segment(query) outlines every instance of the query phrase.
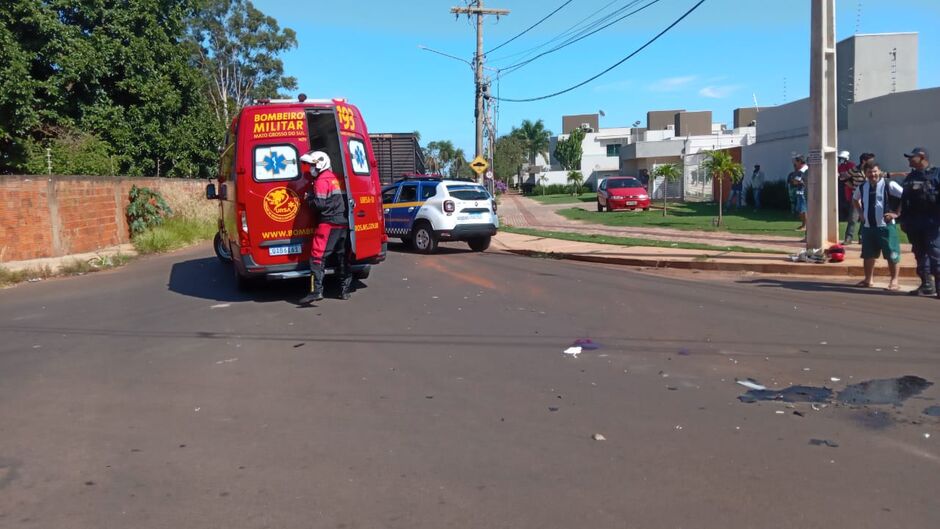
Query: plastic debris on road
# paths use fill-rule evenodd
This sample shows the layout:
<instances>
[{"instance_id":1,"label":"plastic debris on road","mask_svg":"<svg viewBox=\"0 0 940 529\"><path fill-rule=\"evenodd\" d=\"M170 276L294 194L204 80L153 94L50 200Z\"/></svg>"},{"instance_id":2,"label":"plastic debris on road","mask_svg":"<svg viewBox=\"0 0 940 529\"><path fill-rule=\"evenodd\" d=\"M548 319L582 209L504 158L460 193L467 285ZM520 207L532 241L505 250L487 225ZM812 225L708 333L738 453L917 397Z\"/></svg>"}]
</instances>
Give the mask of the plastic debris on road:
<instances>
[{"instance_id":1,"label":"plastic debris on road","mask_svg":"<svg viewBox=\"0 0 940 529\"><path fill-rule=\"evenodd\" d=\"M815 446L825 446L833 448L839 447L839 444L830 440L826 439L818 439L814 438L809 440L809 444Z\"/></svg>"},{"instance_id":2,"label":"plastic debris on road","mask_svg":"<svg viewBox=\"0 0 940 529\"><path fill-rule=\"evenodd\" d=\"M210 307L211 309L226 308L230 307L232 305L229 303L219 303L221 304L217 304L213 305Z\"/></svg>"},{"instance_id":3,"label":"plastic debris on road","mask_svg":"<svg viewBox=\"0 0 940 529\"><path fill-rule=\"evenodd\" d=\"M582 346L571 346L564 350L562 354L573 356L571 357L577 358L582 352Z\"/></svg>"},{"instance_id":4,"label":"plastic debris on road","mask_svg":"<svg viewBox=\"0 0 940 529\"><path fill-rule=\"evenodd\" d=\"M236 362L239 358L231 358L227 359L214 362L218 365Z\"/></svg>"},{"instance_id":5,"label":"plastic debris on road","mask_svg":"<svg viewBox=\"0 0 940 529\"><path fill-rule=\"evenodd\" d=\"M748 379L744 380L736 380L736 383L749 389L761 391L762 390L766 390L766 387L758 383L752 379Z\"/></svg>"},{"instance_id":6,"label":"plastic debris on road","mask_svg":"<svg viewBox=\"0 0 940 529\"><path fill-rule=\"evenodd\" d=\"M572 343L572 347L579 347L583 350L596 350L600 348L600 345L589 338L579 338Z\"/></svg>"},{"instance_id":7,"label":"plastic debris on road","mask_svg":"<svg viewBox=\"0 0 940 529\"><path fill-rule=\"evenodd\" d=\"M599 433L596 433L592 435L592 439L596 441L605 441L607 440L605 436Z\"/></svg>"}]
</instances>

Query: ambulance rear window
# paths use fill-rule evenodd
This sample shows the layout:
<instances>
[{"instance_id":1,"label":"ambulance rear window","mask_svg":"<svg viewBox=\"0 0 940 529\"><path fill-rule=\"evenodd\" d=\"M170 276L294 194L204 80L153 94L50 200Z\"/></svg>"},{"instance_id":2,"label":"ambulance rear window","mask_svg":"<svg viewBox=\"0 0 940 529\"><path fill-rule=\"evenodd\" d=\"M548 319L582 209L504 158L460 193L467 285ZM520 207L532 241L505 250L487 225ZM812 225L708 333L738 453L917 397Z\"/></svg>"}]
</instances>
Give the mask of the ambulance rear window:
<instances>
[{"instance_id":1,"label":"ambulance rear window","mask_svg":"<svg viewBox=\"0 0 940 529\"><path fill-rule=\"evenodd\" d=\"M488 193L482 186L466 185L451 185L447 187L448 191L451 196L460 200L486 200L490 198Z\"/></svg>"},{"instance_id":2,"label":"ambulance rear window","mask_svg":"<svg viewBox=\"0 0 940 529\"><path fill-rule=\"evenodd\" d=\"M299 176L299 169L298 152L293 145L267 145L259 146L254 149L254 179L260 182L292 180Z\"/></svg>"}]
</instances>

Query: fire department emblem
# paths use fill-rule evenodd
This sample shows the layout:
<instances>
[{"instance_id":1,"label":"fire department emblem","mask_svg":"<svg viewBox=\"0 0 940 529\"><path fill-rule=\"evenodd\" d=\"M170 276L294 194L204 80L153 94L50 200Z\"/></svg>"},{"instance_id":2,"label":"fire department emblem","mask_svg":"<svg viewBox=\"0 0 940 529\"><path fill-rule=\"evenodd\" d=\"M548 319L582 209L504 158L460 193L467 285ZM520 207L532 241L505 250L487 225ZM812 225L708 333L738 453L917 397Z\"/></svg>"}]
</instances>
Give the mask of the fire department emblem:
<instances>
[{"instance_id":1,"label":"fire department emblem","mask_svg":"<svg viewBox=\"0 0 940 529\"><path fill-rule=\"evenodd\" d=\"M265 196L263 200L263 208L268 217L277 222L289 222L295 218L300 208L300 199L294 191L285 187L279 187L270 190Z\"/></svg>"}]
</instances>

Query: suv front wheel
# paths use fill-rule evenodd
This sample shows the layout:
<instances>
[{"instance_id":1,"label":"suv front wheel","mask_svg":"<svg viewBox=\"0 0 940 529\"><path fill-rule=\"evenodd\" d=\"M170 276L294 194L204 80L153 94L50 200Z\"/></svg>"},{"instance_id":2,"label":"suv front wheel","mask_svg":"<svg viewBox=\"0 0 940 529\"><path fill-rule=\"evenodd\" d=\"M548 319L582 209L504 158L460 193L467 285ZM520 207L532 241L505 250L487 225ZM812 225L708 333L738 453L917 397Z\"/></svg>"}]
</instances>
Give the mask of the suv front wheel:
<instances>
[{"instance_id":1,"label":"suv front wheel","mask_svg":"<svg viewBox=\"0 0 940 529\"><path fill-rule=\"evenodd\" d=\"M428 254L432 253L436 250L438 241L436 235L430 225L426 221L416 225L413 230L411 236L412 245L415 250L420 253Z\"/></svg>"}]
</instances>

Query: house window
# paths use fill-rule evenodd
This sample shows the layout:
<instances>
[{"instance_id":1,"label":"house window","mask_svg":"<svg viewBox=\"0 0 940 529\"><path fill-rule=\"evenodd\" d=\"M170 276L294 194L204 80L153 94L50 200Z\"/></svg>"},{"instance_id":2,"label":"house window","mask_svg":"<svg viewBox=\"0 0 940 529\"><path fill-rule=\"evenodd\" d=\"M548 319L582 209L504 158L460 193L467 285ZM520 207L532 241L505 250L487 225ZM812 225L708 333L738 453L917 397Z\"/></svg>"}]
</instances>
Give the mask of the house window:
<instances>
[{"instance_id":1,"label":"house window","mask_svg":"<svg viewBox=\"0 0 940 529\"><path fill-rule=\"evenodd\" d=\"M607 157L619 157L621 145L619 144L609 144L606 146L607 152Z\"/></svg>"}]
</instances>

